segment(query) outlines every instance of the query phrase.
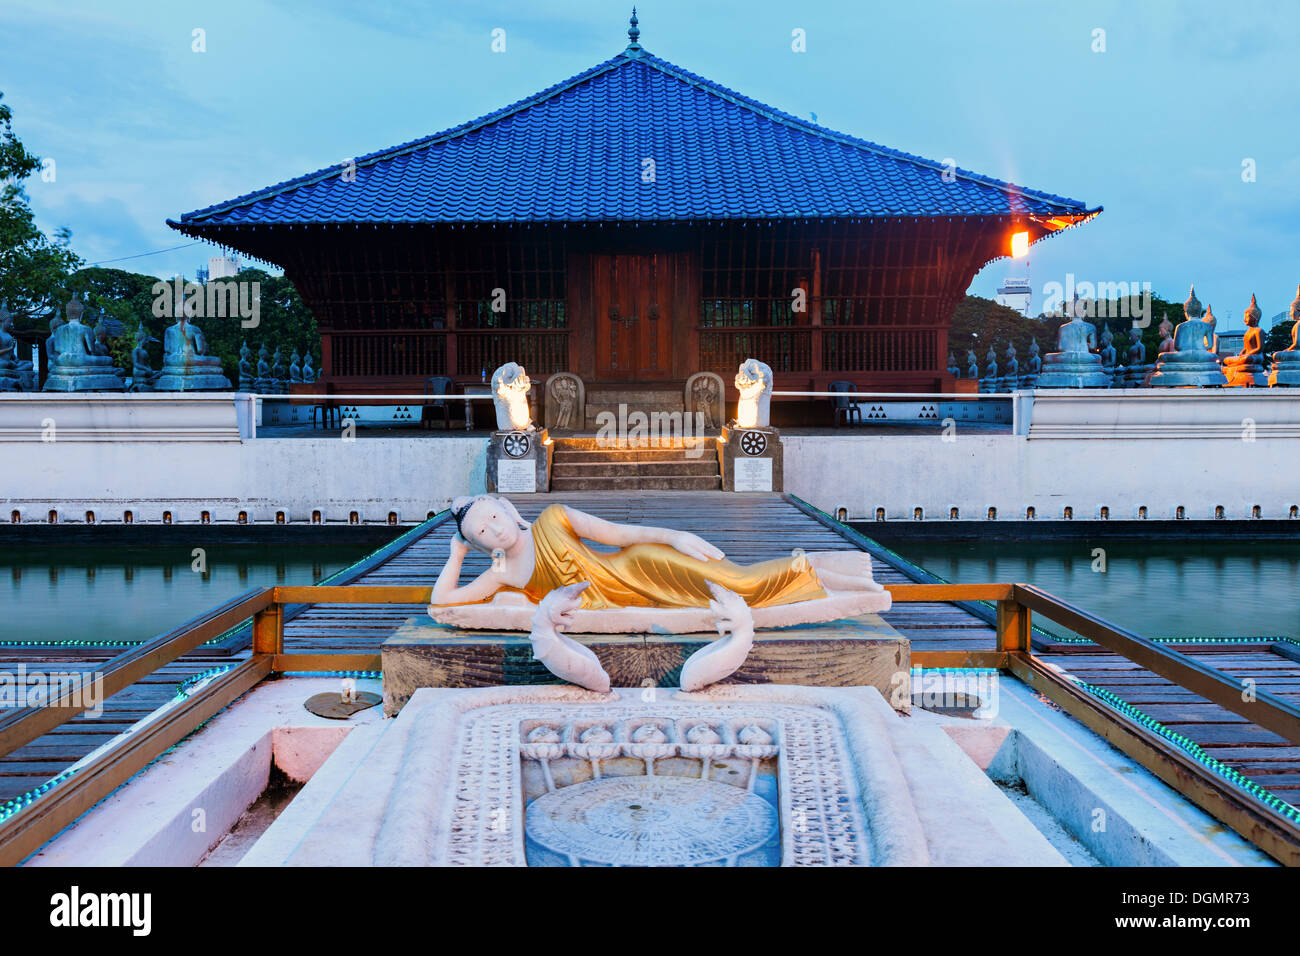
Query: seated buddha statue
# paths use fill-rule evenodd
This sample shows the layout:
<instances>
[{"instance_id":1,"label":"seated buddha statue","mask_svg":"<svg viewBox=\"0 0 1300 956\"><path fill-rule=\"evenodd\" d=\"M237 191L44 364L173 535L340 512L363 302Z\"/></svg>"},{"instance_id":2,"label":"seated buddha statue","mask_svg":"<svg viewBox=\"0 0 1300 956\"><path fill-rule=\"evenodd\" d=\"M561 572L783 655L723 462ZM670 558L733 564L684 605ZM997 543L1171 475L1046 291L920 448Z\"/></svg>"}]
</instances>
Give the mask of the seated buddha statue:
<instances>
[{"instance_id":1,"label":"seated buddha statue","mask_svg":"<svg viewBox=\"0 0 1300 956\"><path fill-rule=\"evenodd\" d=\"M132 377L131 392L152 391L160 373L151 369L147 345L158 340L150 335L143 322L139 322L135 338L135 346L132 353Z\"/></svg>"},{"instance_id":2,"label":"seated buddha statue","mask_svg":"<svg viewBox=\"0 0 1300 956\"><path fill-rule=\"evenodd\" d=\"M501 591L515 592L538 604L553 590L586 582L581 598L582 609L645 607L658 608L708 608L714 596L710 583L738 594L748 606L758 608L824 599L840 593L884 590L872 579L869 555L860 551L818 552L769 560L746 566L728 561L719 549L694 534L657 527L616 524L562 504L549 505L530 526L506 498L485 494L457 499L451 504L457 532L451 540L449 557L432 590L431 603L437 606L485 603ZM491 567L465 586L458 584L464 558L471 549L494 556ZM617 547L617 551L598 550L586 542Z\"/></svg>"},{"instance_id":3,"label":"seated buddha statue","mask_svg":"<svg viewBox=\"0 0 1300 956\"><path fill-rule=\"evenodd\" d=\"M1041 351L1036 339L1031 339L1028 358L1022 371L1019 387L1023 389L1033 388L1037 383L1042 367Z\"/></svg>"},{"instance_id":4,"label":"seated buddha statue","mask_svg":"<svg viewBox=\"0 0 1300 956\"><path fill-rule=\"evenodd\" d=\"M1118 353L1113 343L1114 337L1108 324L1103 324L1100 339L1101 346L1099 353L1102 360L1102 366L1113 386L1115 378L1118 360Z\"/></svg>"},{"instance_id":5,"label":"seated buddha statue","mask_svg":"<svg viewBox=\"0 0 1300 956\"><path fill-rule=\"evenodd\" d=\"M1016 390L1019 386L1019 363L1015 346L1013 342L1008 341L1007 348L1004 354L1004 363L997 387L997 392L1010 392Z\"/></svg>"},{"instance_id":6,"label":"seated buddha statue","mask_svg":"<svg viewBox=\"0 0 1300 956\"><path fill-rule=\"evenodd\" d=\"M189 311L178 297L173 310L176 322L164 332L164 359L162 369L155 386L159 391L177 391L230 390L231 384L222 371L221 358L208 354L208 347L201 330L189 321Z\"/></svg>"},{"instance_id":7,"label":"seated buddha statue","mask_svg":"<svg viewBox=\"0 0 1300 956\"><path fill-rule=\"evenodd\" d=\"M9 312L5 303L0 303L0 392L21 391L21 381L16 357L17 353L17 341L12 334L12 316Z\"/></svg>"},{"instance_id":8,"label":"seated buddha statue","mask_svg":"<svg viewBox=\"0 0 1300 956\"><path fill-rule=\"evenodd\" d=\"M1221 367L1230 387L1268 387L1268 378L1263 361L1263 336L1258 324L1262 314L1253 295L1251 301L1242 316L1247 327L1244 335L1241 353L1223 358Z\"/></svg>"},{"instance_id":9,"label":"seated buddha statue","mask_svg":"<svg viewBox=\"0 0 1300 956\"><path fill-rule=\"evenodd\" d=\"M967 367L966 370L966 377L970 379L979 379L978 359L973 349L968 349L966 360Z\"/></svg>"},{"instance_id":10,"label":"seated buddha statue","mask_svg":"<svg viewBox=\"0 0 1300 956\"><path fill-rule=\"evenodd\" d=\"M48 348L52 357L49 374L43 390L56 391L114 391L123 389L125 384L122 371L114 366L112 356L98 354L93 330L81 321L85 307L74 292L66 307L67 322L62 324L51 323L51 334Z\"/></svg>"},{"instance_id":11,"label":"seated buddha statue","mask_svg":"<svg viewBox=\"0 0 1300 956\"><path fill-rule=\"evenodd\" d=\"M270 394L274 392L274 382L271 377L270 353L265 343L259 347L256 369L256 377L254 381L254 390L260 394Z\"/></svg>"},{"instance_id":12,"label":"seated buddha statue","mask_svg":"<svg viewBox=\"0 0 1300 956\"><path fill-rule=\"evenodd\" d=\"M991 343L986 356L986 363L980 379L979 391L983 393L991 393L997 391L998 379L998 369L996 353Z\"/></svg>"},{"instance_id":13,"label":"seated buddha statue","mask_svg":"<svg viewBox=\"0 0 1300 956\"><path fill-rule=\"evenodd\" d=\"M1271 387L1300 387L1300 342L1296 339L1300 331L1300 285L1298 285L1296 296L1290 307L1289 314L1292 324L1290 348L1274 352L1268 382Z\"/></svg>"},{"instance_id":14,"label":"seated buddha statue","mask_svg":"<svg viewBox=\"0 0 1300 956\"><path fill-rule=\"evenodd\" d=\"M1110 386L1110 379L1103 369L1101 356L1091 350L1097 346L1097 334L1093 325L1084 320L1084 309L1076 297L1069 307L1070 319L1058 328L1058 351L1046 354L1043 361L1043 371L1037 382L1038 388L1104 388Z\"/></svg>"},{"instance_id":15,"label":"seated buddha statue","mask_svg":"<svg viewBox=\"0 0 1300 956\"><path fill-rule=\"evenodd\" d=\"M1136 388L1144 386L1154 366L1146 363L1146 348L1142 340L1142 329L1133 326L1129 331L1131 343L1128 350L1128 365L1123 387L1130 388Z\"/></svg>"},{"instance_id":16,"label":"seated buddha statue","mask_svg":"<svg viewBox=\"0 0 1300 956\"><path fill-rule=\"evenodd\" d=\"M241 343L240 356L238 367L238 392L253 392L253 367L251 361L251 351L245 341Z\"/></svg>"},{"instance_id":17,"label":"seated buddha statue","mask_svg":"<svg viewBox=\"0 0 1300 956\"><path fill-rule=\"evenodd\" d=\"M1151 380L1152 387L1212 387L1226 385L1226 380L1214 349L1216 320L1211 310L1203 310L1193 286L1183 307L1187 318L1174 328L1173 349L1158 356L1156 369Z\"/></svg>"}]
</instances>

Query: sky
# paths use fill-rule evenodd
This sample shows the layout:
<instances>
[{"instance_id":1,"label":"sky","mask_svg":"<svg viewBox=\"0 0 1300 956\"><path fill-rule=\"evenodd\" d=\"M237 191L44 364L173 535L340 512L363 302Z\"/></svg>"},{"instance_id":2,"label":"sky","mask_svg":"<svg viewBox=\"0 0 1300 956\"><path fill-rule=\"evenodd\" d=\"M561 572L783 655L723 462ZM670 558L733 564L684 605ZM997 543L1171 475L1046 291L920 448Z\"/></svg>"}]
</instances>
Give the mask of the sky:
<instances>
[{"instance_id":1,"label":"sky","mask_svg":"<svg viewBox=\"0 0 1300 956\"><path fill-rule=\"evenodd\" d=\"M998 260L980 271L969 291L991 297L1004 276L1029 274L1038 304L1045 284L1073 281L1148 283L1155 294L1182 302L1190 283L1220 319L1220 331L1237 327L1253 292L1268 322L1288 307L1300 282L1300 75L1295 56L1300 4L1270 0L1060 0L944 0L825 2L646 0L638 5L642 45L659 57L785 111L867 140L1106 208L1097 219L1033 245L1027 261ZM614 55L625 47L628 9L609 0L344 0L198 3L187 0L3 0L0 9L0 86L25 146L54 165L26 187L42 228L70 227L75 250L89 262L156 275L192 274L218 251L167 228L170 217L458 124L543 89ZM506 52L492 52L493 30L505 30ZM804 31L806 52L791 49L794 30Z\"/></svg>"}]
</instances>

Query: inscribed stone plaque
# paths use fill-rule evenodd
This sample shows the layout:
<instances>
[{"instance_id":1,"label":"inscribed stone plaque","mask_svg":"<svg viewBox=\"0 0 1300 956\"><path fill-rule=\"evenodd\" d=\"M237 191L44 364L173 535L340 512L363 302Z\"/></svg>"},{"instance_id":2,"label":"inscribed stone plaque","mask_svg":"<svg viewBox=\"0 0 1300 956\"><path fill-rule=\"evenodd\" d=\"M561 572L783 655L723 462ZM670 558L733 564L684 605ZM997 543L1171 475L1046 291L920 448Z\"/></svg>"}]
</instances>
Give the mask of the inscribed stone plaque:
<instances>
[{"instance_id":1,"label":"inscribed stone plaque","mask_svg":"<svg viewBox=\"0 0 1300 956\"><path fill-rule=\"evenodd\" d=\"M738 492L746 491L767 492L772 491L772 460L768 458L736 458L733 463L734 471L734 489Z\"/></svg>"},{"instance_id":2,"label":"inscribed stone plaque","mask_svg":"<svg viewBox=\"0 0 1300 956\"><path fill-rule=\"evenodd\" d=\"M499 459L497 463L497 491L501 493L535 493L537 464L532 457L518 460Z\"/></svg>"}]
</instances>

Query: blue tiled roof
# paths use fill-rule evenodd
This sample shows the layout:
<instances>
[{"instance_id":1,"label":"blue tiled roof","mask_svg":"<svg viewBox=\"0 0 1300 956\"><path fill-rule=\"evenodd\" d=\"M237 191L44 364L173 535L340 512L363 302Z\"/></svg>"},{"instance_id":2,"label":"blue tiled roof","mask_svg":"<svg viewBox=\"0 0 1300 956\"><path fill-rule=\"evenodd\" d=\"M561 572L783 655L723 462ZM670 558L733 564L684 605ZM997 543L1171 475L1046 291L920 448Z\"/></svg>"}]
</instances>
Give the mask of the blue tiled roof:
<instances>
[{"instance_id":1,"label":"blue tiled roof","mask_svg":"<svg viewBox=\"0 0 1300 956\"><path fill-rule=\"evenodd\" d=\"M943 165L835 132L771 108L679 68L633 45L616 57L529 98L452 129L356 159L355 181L346 181L340 164L183 216L178 226L388 222L524 222L655 221L903 216L998 216L1016 213L1073 220L1094 212L1078 201L1022 188L962 170L945 183Z\"/></svg>"}]
</instances>

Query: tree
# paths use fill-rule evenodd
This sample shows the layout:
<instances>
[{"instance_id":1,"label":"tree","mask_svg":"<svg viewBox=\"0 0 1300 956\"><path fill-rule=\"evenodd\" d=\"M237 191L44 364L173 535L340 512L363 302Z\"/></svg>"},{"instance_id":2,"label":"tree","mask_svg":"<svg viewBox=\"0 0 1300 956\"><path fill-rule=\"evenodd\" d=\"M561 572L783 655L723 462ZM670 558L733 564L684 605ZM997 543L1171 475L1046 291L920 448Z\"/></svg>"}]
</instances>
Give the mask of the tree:
<instances>
[{"instance_id":1,"label":"tree","mask_svg":"<svg viewBox=\"0 0 1300 956\"><path fill-rule=\"evenodd\" d=\"M0 300L8 302L18 329L34 329L47 322L53 309L60 307L66 288L68 273L83 261L69 249L71 234L67 228L60 228L51 240L37 226L22 184L42 166L41 159L27 151L12 129L12 112L0 92Z\"/></svg>"},{"instance_id":2,"label":"tree","mask_svg":"<svg viewBox=\"0 0 1300 956\"><path fill-rule=\"evenodd\" d=\"M215 283L258 283L258 326L246 329L238 316L222 318L210 316L195 320L207 340L210 352L221 357L226 370L233 382L238 373L240 345L246 340L255 357L261 345L265 344L270 355L279 346L286 374L294 349L302 359L310 352L315 370L320 368L320 338L315 317L306 306L291 280L284 276L273 276L260 269L245 268L232 278L211 280ZM245 302L251 299L249 292L244 292Z\"/></svg>"},{"instance_id":3,"label":"tree","mask_svg":"<svg viewBox=\"0 0 1300 956\"><path fill-rule=\"evenodd\" d=\"M1296 323L1291 321L1279 321L1265 335L1264 342L1262 347L1265 354L1289 349L1292 343L1292 331Z\"/></svg>"}]
</instances>

